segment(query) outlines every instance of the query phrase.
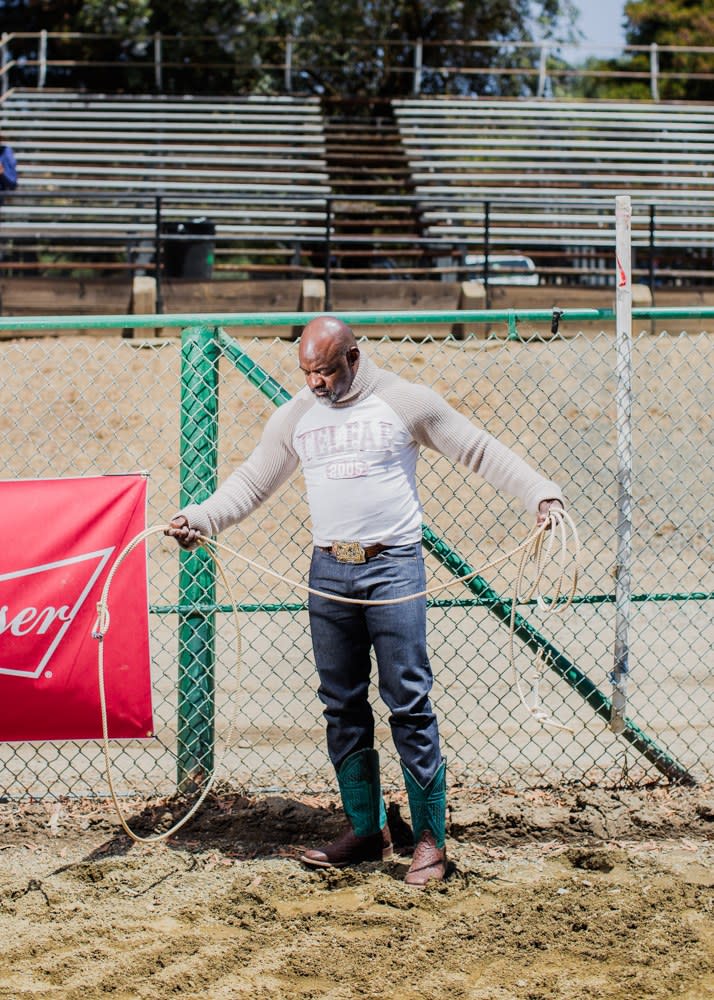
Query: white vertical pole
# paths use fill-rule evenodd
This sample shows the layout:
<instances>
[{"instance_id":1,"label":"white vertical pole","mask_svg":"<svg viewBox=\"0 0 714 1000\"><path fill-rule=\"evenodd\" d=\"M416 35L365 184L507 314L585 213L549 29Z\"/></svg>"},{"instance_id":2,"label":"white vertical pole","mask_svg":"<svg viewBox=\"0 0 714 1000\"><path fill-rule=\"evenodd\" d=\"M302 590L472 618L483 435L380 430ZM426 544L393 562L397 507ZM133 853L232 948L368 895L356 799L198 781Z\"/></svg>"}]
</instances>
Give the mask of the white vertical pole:
<instances>
[{"instance_id":1,"label":"white vertical pole","mask_svg":"<svg viewBox=\"0 0 714 1000\"><path fill-rule=\"evenodd\" d=\"M0 93L3 97L7 93L9 85L7 66L9 62L7 43L9 39L8 33L3 32L0 41L0 70L2 70Z\"/></svg>"},{"instance_id":2,"label":"white vertical pole","mask_svg":"<svg viewBox=\"0 0 714 1000\"><path fill-rule=\"evenodd\" d=\"M650 48L650 87L652 100L658 102L659 100L659 84L658 82L659 70L658 47L656 42L652 42Z\"/></svg>"},{"instance_id":3,"label":"white vertical pole","mask_svg":"<svg viewBox=\"0 0 714 1000\"><path fill-rule=\"evenodd\" d=\"M423 42L421 38L416 40L414 52L414 65L413 86L412 91L414 96L418 96L421 92L422 80L423 54Z\"/></svg>"},{"instance_id":4,"label":"white vertical pole","mask_svg":"<svg viewBox=\"0 0 714 1000\"><path fill-rule=\"evenodd\" d=\"M160 94L163 90L163 77L162 54L162 37L161 32L154 32L154 65L155 87Z\"/></svg>"},{"instance_id":5,"label":"white vertical pole","mask_svg":"<svg viewBox=\"0 0 714 1000\"><path fill-rule=\"evenodd\" d=\"M47 30L43 29L40 33L39 56L38 79L38 89L44 88L46 80L47 62Z\"/></svg>"},{"instance_id":6,"label":"white vertical pole","mask_svg":"<svg viewBox=\"0 0 714 1000\"><path fill-rule=\"evenodd\" d=\"M629 196L617 196L616 201L616 273L617 277L616 308L616 438L618 494L617 501L617 538L614 661L611 677L612 687L612 705L610 728L616 733L624 731L626 710L626 687L629 671L629 629L631 598L632 526L632 297L631 274L631 200Z\"/></svg>"},{"instance_id":7,"label":"white vertical pole","mask_svg":"<svg viewBox=\"0 0 714 1000\"><path fill-rule=\"evenodd\" d=\"M548 46L544 44L540 47L537 91L537 97L541 98L545 96L547 77L547 68Z\"/></svg>"},{"instance_id":8,"label":"white vertical pole","mask_svg":"<svg viewBox=\"0 0 714 1000\"><path fill-rule=\"evenodd\" d=\"M293 52L293 40L292 36L287 36L285 47L284 83L285 92L292 93L292 74Z\"/></svg>"}]
</instances>

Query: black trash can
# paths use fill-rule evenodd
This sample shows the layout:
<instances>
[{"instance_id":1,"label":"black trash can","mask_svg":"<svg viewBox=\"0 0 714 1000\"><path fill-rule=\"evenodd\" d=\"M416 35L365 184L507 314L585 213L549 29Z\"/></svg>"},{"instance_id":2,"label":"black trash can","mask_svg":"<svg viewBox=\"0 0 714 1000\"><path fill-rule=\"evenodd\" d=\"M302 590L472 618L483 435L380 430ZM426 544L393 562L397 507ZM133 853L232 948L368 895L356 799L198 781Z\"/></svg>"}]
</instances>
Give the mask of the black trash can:
<instances>
[{"instance_id":1,"label":"black trash can","mask_svg":"<svg viewBox=\"0 0 714 1000\"><path fill-rule=\"evenodd\" d=\"M168 277L185 278L197 280L211 279L213 270L215 243L215 224L204 216L179 222L165 222L162 228L164 236L163 247L164 270Z\"/></svg>"}]
</instances>

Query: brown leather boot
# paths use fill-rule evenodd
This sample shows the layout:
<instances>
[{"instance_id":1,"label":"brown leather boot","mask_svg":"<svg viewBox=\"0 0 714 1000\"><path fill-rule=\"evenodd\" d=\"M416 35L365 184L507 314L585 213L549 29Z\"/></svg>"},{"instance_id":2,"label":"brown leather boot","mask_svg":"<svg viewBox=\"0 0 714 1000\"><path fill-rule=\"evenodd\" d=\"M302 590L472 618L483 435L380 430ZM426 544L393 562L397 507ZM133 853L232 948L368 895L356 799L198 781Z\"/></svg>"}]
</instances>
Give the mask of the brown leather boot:
<instances>
[{"instance_id":1,"label":"brown leather boot","mask_svg":"<svg viewBox=\"0 0 714 1000\"><path fill-rule=\"evenodd\" d=\"M421 835L415 848L411 865L405 877L405 883L422 888L430 881L440 881L445 878L446 870L446 855L445 848L437 848L435 836L427 829Z\"/></svg>"},{"instance_id":2,"label":"brown leather boot","mask_svg":"<svg viewBox=\"0 0 714 1000\"><path fill-rule=\"evenodd\" d=\"M350 827L332 842L320 848L306 850L299 860L311 867L334 867L339 868L363 862L386 860L392 856L393 848L389 828L385 825L381 831L365 836L357 836Z\"/></svg>"}]
</instances>

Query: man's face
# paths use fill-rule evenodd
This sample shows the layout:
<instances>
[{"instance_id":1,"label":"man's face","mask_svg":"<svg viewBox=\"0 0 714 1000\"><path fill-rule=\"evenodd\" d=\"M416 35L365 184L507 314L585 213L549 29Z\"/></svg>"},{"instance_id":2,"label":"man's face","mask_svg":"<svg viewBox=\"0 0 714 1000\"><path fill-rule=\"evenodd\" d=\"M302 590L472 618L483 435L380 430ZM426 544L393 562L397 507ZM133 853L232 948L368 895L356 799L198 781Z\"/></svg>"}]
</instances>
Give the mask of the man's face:
<instances>
[{"instance_id":1,"label":"man's face","mask_svg":"<svg viewBox=\"0 0 714 1000\"><path fill-rule=\"evenodd\" d=\"M305 350L301 344L299 352L300 367L305 377L306 383L313 394L323 403L336 403L346 395L352 385L360 352L355 347L346 349L335 344L321 350L308 345Z\"/></svg>"}]
</instances>

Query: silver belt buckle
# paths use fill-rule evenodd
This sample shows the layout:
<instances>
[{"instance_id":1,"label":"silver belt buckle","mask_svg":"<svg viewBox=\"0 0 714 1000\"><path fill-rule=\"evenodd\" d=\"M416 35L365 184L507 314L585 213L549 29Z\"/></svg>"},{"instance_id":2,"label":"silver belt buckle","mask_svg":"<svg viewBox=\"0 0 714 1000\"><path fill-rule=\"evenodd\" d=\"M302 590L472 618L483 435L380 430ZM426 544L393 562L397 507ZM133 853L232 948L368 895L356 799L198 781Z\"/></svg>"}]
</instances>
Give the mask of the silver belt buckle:
<instances>
[{"instance_id":1,"label":"silver belt buckle","mask_svg":"<svg viewBox=\"0 0 714 1000\"><path fill-rule=\"evenodd\" d=\"M366 563L366 557L364 547L357 541L334 541L331 547L333 556L341 563L359 564Z\"/></svg>"}]
</instances>

